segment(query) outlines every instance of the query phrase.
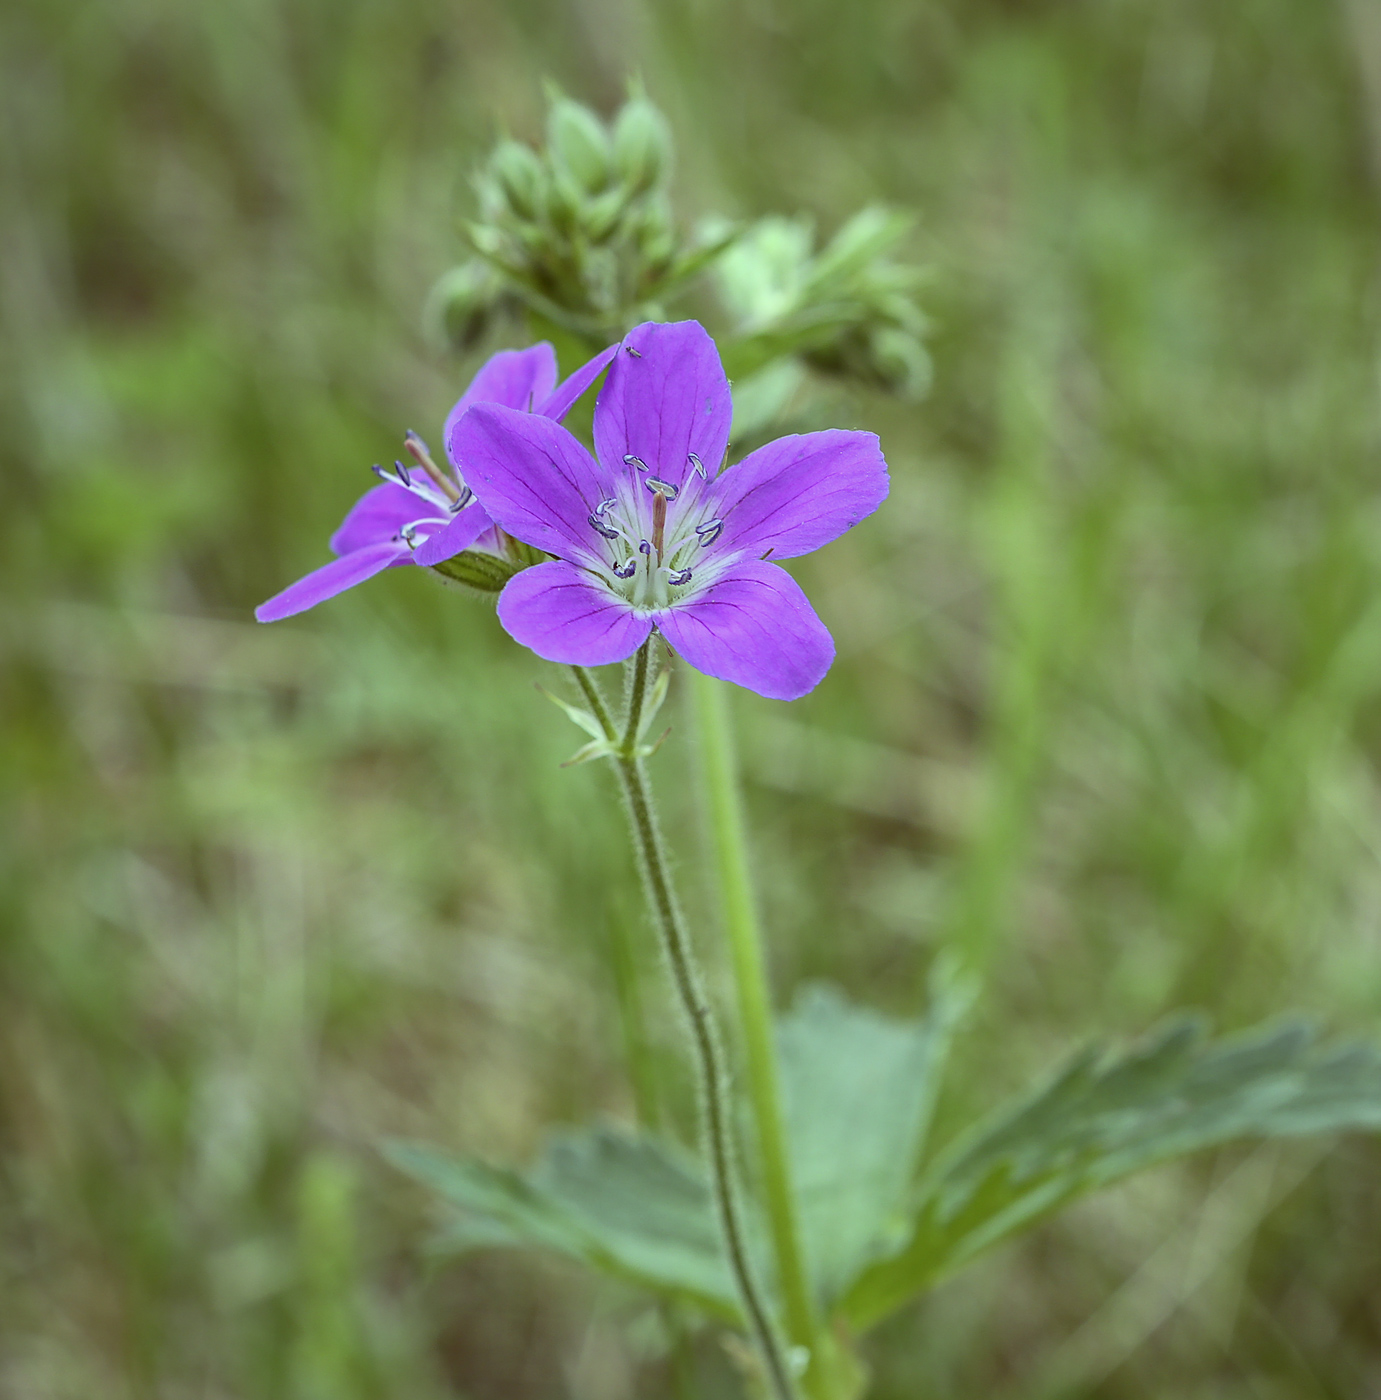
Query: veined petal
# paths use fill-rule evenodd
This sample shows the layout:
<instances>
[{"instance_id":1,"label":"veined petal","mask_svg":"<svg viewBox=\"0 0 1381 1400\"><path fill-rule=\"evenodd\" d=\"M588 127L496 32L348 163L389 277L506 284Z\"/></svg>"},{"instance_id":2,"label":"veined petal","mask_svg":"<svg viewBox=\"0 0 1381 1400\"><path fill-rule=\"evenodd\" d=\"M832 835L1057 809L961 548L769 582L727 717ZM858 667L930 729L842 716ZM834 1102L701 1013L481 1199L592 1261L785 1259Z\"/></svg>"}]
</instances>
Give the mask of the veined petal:
<instances>
[{"instance_id":1,"label":"veined petal","mask_svg":"<svg viewBox=\"0 0 1381 1400\"><path fill-rule=\"evenodd\" d=\"M442 529L432 534L415 549L413 559L417 564L429 567L449 559L473 545L480 536L493 525L491 519L476 500L460 510Z\"/></svg>"},{"instance_id":2,"label":"veined petal","mask_svg":"<svg viewBox=\"0 0 1381 1400\"><path fill-rule=\"evenodd\" d=\"M409 548L403 543L386 542L371 544L346 554L301 579L257 608L255 615L260 622L273 622L304 611L362 582L409 555Z\"/></svg>"},{"instance_id":3,"label":"veined petal","mask_svg":"<svg viewBox=\"0 0 1381 1400\"><path fill-rule=\"evenodd\" d=\"M877 509L890 490L887 469L876 434L854 431L828 430L780 438L762 447L719 476L709 489L719 503L711 509L725 523L721 548L757 553L771 546L774 559L802 555L830 542Z\"/></svg>"},{"instance_id":4,"label":"veined petal","mask_svg":"<svg viewBox=\"0 0 1381 1400\"><path fill-rule=\"evenodd\" d=\"M451 443L454 426L468 409L478 403L496 403L526 413L549 398L557 381L557 362L553 347L546 341L520 351L509 350L496 353L480 369L465 392L449 412L442 435L452 464L463 472L462 464L452 454Z\"/></svg>"},{"instance_id":5,"label":"veined petal","mask_svg":"<svg viewBox=\"0 0 1381 1400\"><path fill-rule=\"evenodd\" d=\"M729 385L713 341L698 321L665 324L645 323L629 332L611 366L595 407L594 426L596 450L607 471L624 471L624 457L633 457L645 465L649 475L679 488L693 469L692 453L710 477L716 474L728 444L732 411Z\"/></svg>"},{"instance_id":6,"label":"veined petal","mask_svg":"<svg viewBox=\"0 0 1381 1400\"><path fill-rule=\"evenodd\" d=\"M539 404L535 411L544 416L561 422L575 403L590 387L617 353L619 347L616 343L595 356L561 383L547 399Z\"/></svg>"},{"instance_id":7,"label":"veined petal","mask_svg":"<svg viewBox=\"0 0 1381 1400\"><path fill-rule=\"evenodd\" d=\"M771 699L796 700L813 689L825 675L835 655L833 640L795 580L777 565L750 560L742 561L703 592L656 614L656 623L668 642L690 665L708 675L737 684Z\"/></svg>"},{"instance_id":8,"label":"veined petal","mask_svg":"<svg viewBox=\"0 0 1381 1400\"><path fill-rule=\"evenodd\" d=\"M385 483L368 490L350 510L339 528L331 537L330 546L337 555L347 555L367 546L392 540L403 525L428 515L428 503L401 486Z\"/></svg>"},{"instance_id":9,"label":"veined petal","mask_svg":"<svg viewBox=\"0 0 1381 1400\"><path fill-rule=\"evenodd\" d=\"M495 405L477 404L456 423L451 451L466 464L466 481L494 522L523 542L556 555L594 559L597 539L587 520L604 495L602 472L583 446L565 429L548 418Z\"/></svg>"},{"instance_id":10,"label":"veined petal","mask_svg":"<svg viewBox=\"0 0 1381 1400\"><path fill-rule=\"evenodd\" d=\"M625 600L612 593L588 573L564 561L551 561L521 571L508 582L498 600L498 619L512 637L544 659L560 663L593 666L621 661L634 653L652 631L651 616L635 612Z\"/></svg>"}]
</instances>

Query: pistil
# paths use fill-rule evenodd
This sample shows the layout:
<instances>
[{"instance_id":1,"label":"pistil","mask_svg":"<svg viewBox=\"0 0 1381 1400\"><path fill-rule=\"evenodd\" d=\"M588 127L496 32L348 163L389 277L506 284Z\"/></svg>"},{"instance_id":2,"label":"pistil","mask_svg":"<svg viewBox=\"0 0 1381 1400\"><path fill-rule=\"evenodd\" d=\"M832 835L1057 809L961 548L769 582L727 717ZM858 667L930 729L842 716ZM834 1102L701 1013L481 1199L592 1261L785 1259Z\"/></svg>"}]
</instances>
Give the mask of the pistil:
<instances>
[{"instance_id":1,"label":"pistil","mask_svg":"<svg viewBox=\"0 0 1381 1400\"><path fill-rule=\"evenodd\" d=\"M659 491L654 493L652 515L653 526L652 543L660 563L664 551L664 537L667 509L667 497Z\"/></svg>"}]
</instances>

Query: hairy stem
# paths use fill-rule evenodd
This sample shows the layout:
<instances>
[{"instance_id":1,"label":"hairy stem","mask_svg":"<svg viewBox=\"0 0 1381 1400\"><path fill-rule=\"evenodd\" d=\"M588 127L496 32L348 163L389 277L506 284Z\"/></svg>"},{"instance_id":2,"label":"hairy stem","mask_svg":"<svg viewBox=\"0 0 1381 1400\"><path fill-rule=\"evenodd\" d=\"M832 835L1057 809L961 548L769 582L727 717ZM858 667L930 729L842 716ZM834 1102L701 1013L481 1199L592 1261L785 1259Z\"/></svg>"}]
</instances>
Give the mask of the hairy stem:
<instances>
[{"instance_id":1,"label":"hairy stem","mask_svg":"<svg viewBox=\"0 0 1381 1400\"><path fill-rule=\"evenodd\" d=\"M616 761L649 900L675 989L689 1029L700 1092L705 1154L709 1168L711 1189L729 1263L752 1337L759 1348L773 1394L780 1400L796 1400L795 1386L764 1295L751 1264L735 1177L731 1100L721 1041L674 892L645 769L637 753L638 733L648 686L651 640L639 650L633 664L625 723Z\"/></svg>"},{"instance_id":2,"label":"hairy stem","mask_svg":"<svg viewBox=\"0 0 1381 1400\"><path fill-rule=\"evenodd\" d=\"M771 1003L762 940L752 888L731 722L724 688L721 682L692 671L690 675L699 735L699 747L725 927L730 942L762 1181L790 1341L816 1353L818 1325L803 1262L782 1114Z\"/></svg>"}]
</instances>

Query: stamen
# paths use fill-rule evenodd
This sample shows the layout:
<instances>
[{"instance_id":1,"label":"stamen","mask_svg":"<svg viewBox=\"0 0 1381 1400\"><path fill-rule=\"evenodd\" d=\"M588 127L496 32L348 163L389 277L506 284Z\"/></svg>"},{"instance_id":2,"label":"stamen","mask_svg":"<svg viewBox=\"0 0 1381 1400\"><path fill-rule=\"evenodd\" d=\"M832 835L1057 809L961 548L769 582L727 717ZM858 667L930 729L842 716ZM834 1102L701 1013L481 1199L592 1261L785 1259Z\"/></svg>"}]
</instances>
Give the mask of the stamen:
<instances>
[{"instance_id":1,"label":"stamen","mask_svg":"<svg viewBox=\"0 0 1381 1400\"><path fill-rule=\"evenodd\" d=\"M416 545L415 540L416 528L415 524L410 523L403 526L400 531L401 536L411 549L415 549Z\"/></svg>"},{"instance_id":2,"label":"stamen","mask_svg":"<svg viewBox=\"0 0 1381 1400\"><path fill-rule=\"evenodd\" d=\"M404 443L408 451L431 479L442 491L451 502L460 497L460 489L450 475L442 471L434 461L426 444L413 430L409 429L405 434Z\"/></svg>"},{"instance_id":3,"label":"stamen","mask_svg":"<svg viewBox=\"0 0 1381 1400\"><path fill-rule=\"evenodd\" d=\"M397 476L405 486L410 488L412 486L410 475L406 466L396 458L394 464Z\"/></svg>"},{"instance_id":4,"label":"stamen","mask_svg":"<svg viewBox=\"0 0 1381 1400\"><path fill-rule=\"evenodd\" d=\"M617 504L616 498L604 498L595 508L594 514L602 518Z\"/></svg>"},{"instance_id":5,"label":"stamen","mask_svg":"<svg viewBox=\"0 0 1381 1400\"><path fill-rule=\"evenodd\" d=\"M449 505L448 510L450 514L454 515L459 513L473 498L473 493L468 486L461 487L461 495Z\"/></svg>"},{"instance_id":6,"label":"stamen","mask_svg":"<svg viewBox=\"0 0 1381 1400\"><path fill-rule=\"evenodd\" d=\"M693 574L691 568L687 568L682 570L670 573L668 577L668 581L671 585L678 586L683 585L691 581Z\"/></svg>"},{"instance_id":7,"label":"stamen","mask_svg":"<svg viewBox=\"0 0 1381 1400\"><path fill-rule=\"evenodd\" d=\"M717 518L695 527L695 533L699 540L701 547L708 547L718 539L724 528L724 522Z\"/></svg>"},{"instance_id":8,"label":"stamen","mask_svg":"<svg viewBox=\"0 0 1381 1400\"><path fill-rule=\"evenodd\" d=\"M622 566L614 566L612 570L616 577L626 580L632 578L637 569L637 561L636 556L631 558Z\"/></svg>"},{"instance_id":9,"label":"stamen","mask_svg":"<svg viewBox=\"0 0 1381 1400\"><path fill-rule=\"evenodd\" d=\"M696 453L690 452L688 455L688 460L696 473L703 479L707 479L707 473L703 463Z\"/></svg>"},{"instance_id":10,"label":"stamen","mask_svg":"<svg viewBox=\"0 0 1381 1400\"><path fill-rule=\"evenodd\" d=\"M639 552L645 555L650 556L652 548L652 544L647 540L643 538L638 545Z\"/></svg>"},{"instance_id":11,"label":"stamen","mask_svg":"<svg viewBox=\"0 0 1381 1400\"><path fill-rule=\"evenodd\" d=\"M603 537L610 540L617 540L620 536L619 532L605 525L595 513L588 515L588 523Z\"/></svg>"},{"instance_id":12,"label":"stamen","mask_svg":"<svg viewBox=\"0 0 1381 1400\"><path fill-rule=\"evenodd\" d=\"M680 492L677 487L660 479L648 476L644 484L648 489L670 501L674 501Z\"/></svg>"},{"instance_id":13,"label":"stamen","mask_svg":"<svg viewBox=\"0 0 1381 1400\"><path fill-rule=\"evenodd\" d=\"M644 472L648 470L646 463L640 458L631 454L625 454L623 458L624 463L628 465L633 466L639 471Z\"/></svg>"}]
</instances>

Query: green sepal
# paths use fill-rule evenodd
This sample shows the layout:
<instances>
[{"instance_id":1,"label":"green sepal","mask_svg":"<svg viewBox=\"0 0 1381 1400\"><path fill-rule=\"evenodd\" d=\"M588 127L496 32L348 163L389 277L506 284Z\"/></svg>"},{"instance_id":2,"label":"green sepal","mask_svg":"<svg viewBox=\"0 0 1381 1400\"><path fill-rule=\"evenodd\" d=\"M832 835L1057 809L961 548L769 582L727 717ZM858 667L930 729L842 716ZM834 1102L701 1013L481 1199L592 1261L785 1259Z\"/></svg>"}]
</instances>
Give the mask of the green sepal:
<instances>
[{"instance_id":1,"label":"green sepal","mask_svg":"<svg viewBox=\"0 0 1381 1400\"><path fill-rule=\"evenodd\" d=\"M514 562L477 551L467 550L458 555L430 567L439 574L478 593L490 596L498 594L522 566Z\"/></svg>"}]
</instances>

